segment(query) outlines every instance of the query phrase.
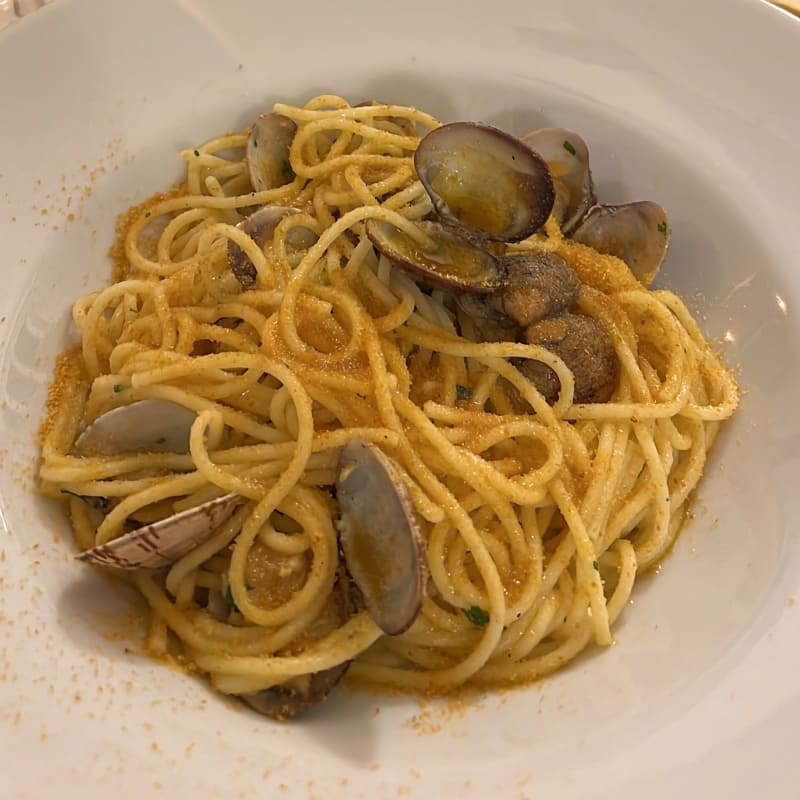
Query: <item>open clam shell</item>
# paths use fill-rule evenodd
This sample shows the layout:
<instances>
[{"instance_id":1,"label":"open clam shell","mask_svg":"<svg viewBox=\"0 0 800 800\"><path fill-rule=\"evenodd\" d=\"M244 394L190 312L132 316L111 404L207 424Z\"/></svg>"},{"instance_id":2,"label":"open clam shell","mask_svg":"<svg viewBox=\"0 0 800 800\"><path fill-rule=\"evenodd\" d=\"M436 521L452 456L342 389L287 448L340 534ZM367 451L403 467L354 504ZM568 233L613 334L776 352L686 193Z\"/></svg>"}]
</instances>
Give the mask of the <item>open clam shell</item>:
<instances>
[{"instance_id":1,"label":"open clam shell","mask_svg":"<svg viewBox=\"0 0 800 800\"><path fill-rule=\"evenodd\" d=\"M551 174L543 158L520 140L496 128L471 122L458 122L442 126L430 132L420 141L414 156L415 168L434 205L435 210L442 219L471 229L490 239L502 241L517 241L528 237L544 224L550 214L555 196Z\"/></svg>"},{"instance_id":2,"label":"open clam shell","mask_svg":"<svg viewBox=\"0 0 800 800\"><path fill-rule=\"evenodd\" d=\"M574 240L590 246L599 252L617 256L626 263L635 277L645 285L649 285L657 273L667 253L671 232L667 213L660 205L650 200L621 205L597 205L592 208L572 236Z\"/></svg>"},{"instance_id":3,"label":"open clam shell","mask_svg":"<svg viewBox=\"0 0 800 800\"><path fill-rule=\"evenodd\" d=\"M376 248L394 264L429 286L461 291L484 293L492 292L501 285L503 274L496 258L484 249L477 247L468 239L452 228L433 221L423 221L416 224L434 244L433 248L425 249L404 232L387 222L370 218L365 227L366 233Z\"/></svg>"},{"instance_id":4,"label":"open clam shell","mask_svg":"<svg viewBox=\"0 0 800 800\"><path fill-rule=\"evenodd\" d=\"M427 572L423 534L398 465L376 446L364 440L354 439L343 448L340 455L337 495L341 513L337 524L341 546L349 573L362 595L366 609L377 625L388 635L397 635L408 629L420 610Z\"/></svg>"},{"instance_id":5,"label":"open clam shell","mask_svg":"<svg viewBox=\"0 0 800 800\"><path fill-rule=\"evenodd\" d=\"M258 117L252 126L246 147L246 156L251 183L255 191L262 191L277 188L291 182L295 177L289 159L289 151L297 129L296 124L288 118L276 113L268 113Z\"/></svg>"},{"instance_id":6,"label":"open clam shell","mask_svg":"<svg viewBox=\"0 0 800 800\"><path fill-rule=\"evenodd\" d=\"M162 452L185 453L189 451L189 438L192 425L196 418L196 412L171 401L156 399L148 399L115 408L101 415L79 435L72 449L76 454L86 456L104 456L127 452Z\"/></svg>"},{"instance_id":7,"label":"open clam shell","mask_svg":"<svg viewBox=\"0 0 800 800\"><path fill-rule=\"evenodd\" d=\"M168 566L209 538L221 524L231 516L241 497L236 494L228 494L213 500L137 529L101 545L96 546L77 555L78 560L101 566L127 570L148 569L158 569Z\"/></svg>"},{"instance_id":8,"label":"open clam shell","mask_svg":"<svg viewBox=\"0 0 800 800\"><path fill-rule=\"evenodd\" d=\"M563 128L541 128L523 136L520 139L542 156L550 169L556 193L556 200L554 211L564 233L568 234L577 226L589 209L596 201L589 161L588 147L583 139L576 132Z\"/></svg>"},{"instance_id":9,"label":"open clam shell","mask_svg":"<svg viewBox=\"0 0 800 800\"><path fill-rule=\"evenodd\" d=\"M292 209L282 206L264 206L239 222L237 226L258 244L262 249L267 240L271 238L277 225ZM256 284L257 274L256 268L241 248L234 241L229 241L227 250L228 266L245 290Z\"/></svg>"},{"instance_id":10,"label":"open clam shell","mask_svg":"<svg viewBox=\"0 0 800 800\"><path fill-rule=\"evenodd\" d=\"M238 223L237 227L253 239L262 250L272 238L276 227L283 218L298 211L288 206L263 206ZM245 290L256 284L257 277L256 268L241 248L234 241L229 241L227 251L228 265ZM317 234L304 226L296 225L287 232L286 241L287 245L300 249L307 249L317 241Z\"/></svg>"}]
</instances>

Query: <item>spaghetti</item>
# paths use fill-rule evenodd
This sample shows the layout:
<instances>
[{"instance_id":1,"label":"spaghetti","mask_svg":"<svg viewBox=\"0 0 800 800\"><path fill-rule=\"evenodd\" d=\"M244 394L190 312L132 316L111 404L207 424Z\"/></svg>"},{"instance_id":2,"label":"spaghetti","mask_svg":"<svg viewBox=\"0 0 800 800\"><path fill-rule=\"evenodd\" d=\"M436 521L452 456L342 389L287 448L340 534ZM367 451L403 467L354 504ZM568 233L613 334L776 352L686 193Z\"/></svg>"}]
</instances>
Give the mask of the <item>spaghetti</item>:
<instances>
[{"instance_id":1,"label":"spaghetti","mask_svg":"<svg viewBox=\"0 0 800 800\"><path fill-rule=\"evenodd\" d=\"M76 301L73 312L81 347L60 357L42 437L41 484L46 493L66 498L78 548L111 541L128 529L234 491L245 500L211 538L161 573L138 572L132 578L151 609L147 646L154 654L176 656L205 674L221 693L248 694L351 661L350 675L405 690L444 691L463 684L496 685L535 680L569 662L590 643L612 644L612 626L628 602L637 575L660 561L676 538L720 425L736 409L739 390L680 299L669 291L644 289L622 261L565 238L553 218L533 237L506 247L508 253L543 249L563 257L582 282L576 311L599 321L611 338L621 368L617 388L608 403L574 403L574 377L559 357L539 346L511 341L478 342L459 324L446 291L426 291L377 253L364 232L366 220L383 220L420 239L415 222L431 214L430 202L411 160L422 132L436 128L439 121L417 109L393 105L352 106L328 95L299 108L277 103L274 110L298 125L290 149L291 181L277 188L253 192L243 154L248 132L226 135L185 153L185 185L130 211L124 227L115 283ZM363 609L320 629L340 573L336 528L336 469L339 450L355 437L374 443L397 463L426 534L429 577L421 610L409 631L386 637ZM70 452L81 428L112 407L147 399L168 400L196 411L188 453L134 453L89 457ZM262 249L236 223L263 204L291 207ZM542 360L557 374L562 390L552 406L518 368L520 359ZM245 290L228 267L231 242L254 266L253 285Z\"/></svg>"}]
</instances>

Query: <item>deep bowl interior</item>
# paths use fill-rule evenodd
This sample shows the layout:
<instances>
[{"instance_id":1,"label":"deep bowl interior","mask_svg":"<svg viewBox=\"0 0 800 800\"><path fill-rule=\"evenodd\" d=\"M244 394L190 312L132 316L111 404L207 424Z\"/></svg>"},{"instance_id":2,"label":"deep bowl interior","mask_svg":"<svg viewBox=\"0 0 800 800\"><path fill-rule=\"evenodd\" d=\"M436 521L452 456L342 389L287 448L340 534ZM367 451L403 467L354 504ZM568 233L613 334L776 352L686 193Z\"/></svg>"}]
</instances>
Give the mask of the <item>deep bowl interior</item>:
<instances>
[{"instance_id":1,"label":"deep bowl interior","mask_svg":"<svg viewBox=\"0 0 800 800\"><path fill-rule=\"evenodd\" d=\"M247 16L258 4L243 2L222 12L211 3L151 3L83 2L52 6L28 29L10 30L0 42L0 75L14 57L39 66L20 76L17 91L0 88L0 107L13 110L14 127L0 130L0 153L15 153L0 177L3 274L13 269L3 304L0 412L3 606L0 615L1 672L6 680L8 727L17 731L5 758L36 751L50 760L52 778L99 785L125 777L124 798L157 783L176 793L197 788L306 786L310 795L327 785L344 798L375 787L451 789L466 797L537 784L580 798L584 770L609 776L620 754L657 740L716 692L786 613L787 598L796 590L800 553L791 520L796 516L800 424L797 420L800 288L785 235L796 224L786 203L800 154L778 125L762 135L796 156L788 175L763 148L754 153L757 130L725 95L711 101L718 76L713 66L689 79L703 59L691 41L683 60L644 24L670 25L663 12L617 1L602 17L587 0L578 20L557 4L542 3L536 15L517 2L506 5L527 24L510 25L470 4L425 8L428 24L412 28L404 18L397 22L395 53L386 53L387 27L365 18L360 38L350 30L356 3L307 31L302 58L286 66L285 45L271 52ZM573 128L588 141L599 196L608 203L654 198L670 211L672 247L658 282L684 297L742 382L742 407L718 441L694 506L694 518L657 574L642 578L607 650L592 649L562 673L528 689L431 702L348 689L292 727L270 723L212 694L205 684L137 654L137 605L128 590L74 563L61 510L35 496L36 433L55 356L70 340L70 301L109 280L115 214L180 178L178 150L244 125L276 100L300 102L322 91L417 105L445 120L481 120L518 134L549 124ZM93 57L61 59L63 93L44 81L66 42ZM129 31L148 40L146 57L123 37L115 42L88 33L89 18L95 31ZM295 11L282 8L270 22L279 31L299 24ZM751 8L753 22L772 32L773 19ZM332 40L341 46L339 57L323 55ZM33 46L43 63L25 54ZM357 55L344 45L358 41Z\"/></svg>"}]
</instances>

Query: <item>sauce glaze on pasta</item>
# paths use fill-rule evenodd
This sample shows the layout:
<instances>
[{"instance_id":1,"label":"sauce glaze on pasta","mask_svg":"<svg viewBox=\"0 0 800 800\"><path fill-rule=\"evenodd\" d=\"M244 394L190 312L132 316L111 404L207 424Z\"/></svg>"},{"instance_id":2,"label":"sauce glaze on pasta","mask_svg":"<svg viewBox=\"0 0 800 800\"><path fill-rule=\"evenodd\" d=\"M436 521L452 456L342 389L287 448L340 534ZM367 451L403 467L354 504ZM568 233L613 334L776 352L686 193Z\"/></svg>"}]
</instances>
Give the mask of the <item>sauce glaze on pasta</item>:
<instances>
[{"instance_id":1,"label":"sauce glaze on pasta","mask_svg":"<svg viewBox=\"0 0 800 800\"><path fill-rule=\"evenodd\" d=\"M73 312L81 347L61 357L42 434L41 484L46 493L66 498L78 549L109 541L127 529L232 491L248 499L211 539L161 573L138 572L132 578L151 608L148 646L154 654L173 654L205 674L222 693L249 693L353 659L352 676L403 689L441 692L463 684L494 685L531 681L566 664L591 643L612 644L612 627L630 599L636 576L666 555L678 532L721 422L737 408L738 389L681 300L670 291L644 289L622 261L566 239L552 219L535 235L507 250L546 249L560 254L580 276L579 312L597 318L610 334L621 366L618 387L609 403L574 405L572 374L553 354L521 342L473 342L457 325L446 293L426 291L377 255L363 231L366 219L383 219L407 230L432 210L411 159L421 134L440 124L425 112L402 106L351 106L328 95L299 108L278 104L274 110L298 123L290 160L295 179L278 189L253 193L242 154L248 132L224 135L185 153L186 184L129 212L120 248L123 252L113 284L77 300ZM400 465L425 531L430 578L420 614L407 633L385 637L363 610L320 638L312 633L325 615L339 567L334 486L339 448L356 436L375 443ZM168 399L197 411L189 454L133 453L81 458L70 451L81 427L112 407L148 398ZM235 224L264 203L293 206L263 251ZM557 372L563 391L552 407L513 365L517 358L539 358ZM244 291L227 267L228 242L236 243L257 268L257 285ZM292 247L294 227L308 228L319 238L311 247ZM100 518L79 496L111 500Z\"/></svg>"}]
</instances>

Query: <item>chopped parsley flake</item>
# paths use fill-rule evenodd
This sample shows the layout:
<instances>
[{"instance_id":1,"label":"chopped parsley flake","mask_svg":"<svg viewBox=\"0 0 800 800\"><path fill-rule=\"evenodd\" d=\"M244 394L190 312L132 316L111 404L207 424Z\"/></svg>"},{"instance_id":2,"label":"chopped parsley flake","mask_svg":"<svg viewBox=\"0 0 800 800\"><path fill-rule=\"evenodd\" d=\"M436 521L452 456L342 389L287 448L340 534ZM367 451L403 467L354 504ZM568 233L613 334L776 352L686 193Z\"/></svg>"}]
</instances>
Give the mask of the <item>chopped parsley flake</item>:
<instances>
[{"instance_id":1,"label":"chopped parsley flake","mask_svg":"<svg viewBox=\"0 0 800 800\"><path fill-rule=\"evenodd\" d=\"M563 143L564 149L572 155L575 156L576 154L576 150L573 144L570 141L566 140Z\"/></svg>"},{"instance_id":2,"label":"chopped parsley flake","mask_svg":"<svg viewBox=\"0 0 800 800\"><path fill-rule=\"evenodd\" d=\"M227 587L225 594L225 599L227 604L232 611L238 612L239 610L234 600L230 583Z\"/></svg>"},{"instance_id":3,"label":"chopped parsley flake","mask_svg":"<svg viewBox=\"0 0 800 800\"><path fill-rule=\"evenodd\" d=\"M597 560L596 560L594 561L593 562L593 568L598 571L599 571L599 564Z\"/></svg>"},{"instance_id":4,"label":"chopped parsley flake","mask_svg":"<svg viewBox=\"0 0 800 800\"><path fill-rule=\"evenodd\" d=\"M199 157L200 155L200 154L199 150L195 149L193 152L195 157Z\"/></svg>"},{"instance_id":5,"label":"chopped parsley flake","mask_svg":"<svg viewBox=\"0 0 800 800\"><path fill-rule=\"evenodd\" d=\"M669 229L666 221L661 221L663 222L658 223L657 227L658 231L665 235L667 234Z\"/></svg>"},{"instance_id":6,"label":"chopped parsley flake","mask_svg":"<svg viewBox=\"0 0 800 800\"><path fill-rule=\"evenodd\" d=\"M234 600L230 583L228 583L225 594L225 599L227 604L232 611L239 612L239 609ZM245 584L245 588L247 592L250 592L252 589L251 585Z\"/></svg>"},{"instance_id":7,"label":"chopped parsley flake","mask_svg":"<svg viewBox=\"0 0 800 800\"><path fill-rule=\"evenodd\" d=\"M468 620L474 625L478 627L485 627L488 623L490 618L488 612L478 606L472 606L464 612Z\"/></svg>"},{"instance_id":8,"label":"chopped parsley flake","mask_svg":"<svg viewBox=\"0 0 800 800\"><path fill-rule=\"evenodd\" d=\"M459 401L467 401L471 398L472 394L472 390L468 387L458 384L456 386L456 394Z\"/></svg>"},{"instance_id":9,"label":"chopped parsley flake","mask_svg":"<svg viewBox=\"0 0 800 800\"><path fill-rule=\"evenodd\" d=\"M113 387L113 391L114 393L118 393L122 392L124 388L124 384L115 384Z\"/></svg>"}]
</instances>

